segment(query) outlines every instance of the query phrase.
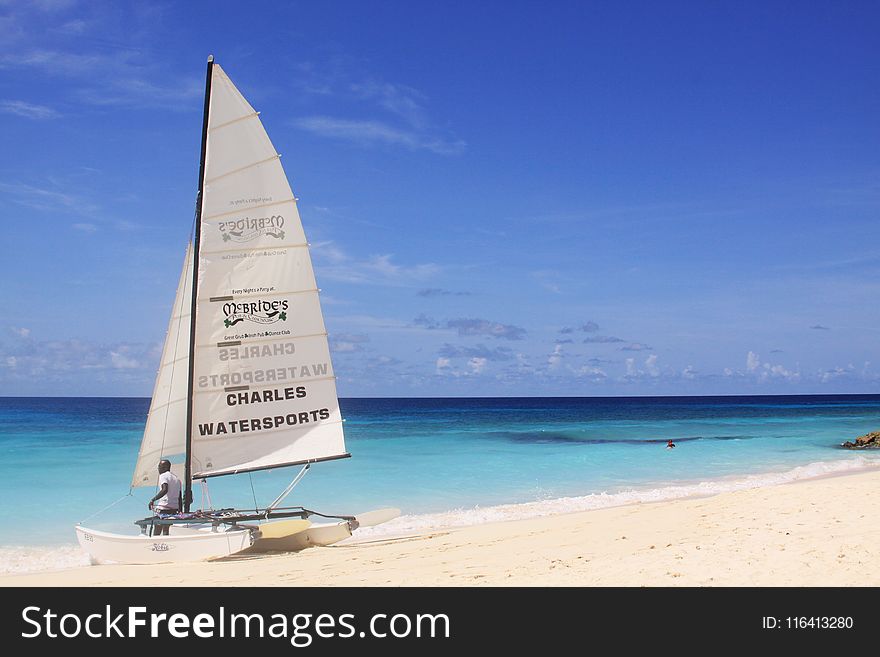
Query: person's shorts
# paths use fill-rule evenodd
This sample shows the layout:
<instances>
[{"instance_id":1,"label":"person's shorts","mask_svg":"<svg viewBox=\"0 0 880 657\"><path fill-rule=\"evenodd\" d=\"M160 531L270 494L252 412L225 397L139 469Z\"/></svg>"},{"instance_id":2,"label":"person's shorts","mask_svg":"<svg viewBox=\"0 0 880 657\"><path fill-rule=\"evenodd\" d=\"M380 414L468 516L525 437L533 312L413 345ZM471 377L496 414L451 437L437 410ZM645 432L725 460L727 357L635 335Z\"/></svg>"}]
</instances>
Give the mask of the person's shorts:
<instances>
[{"instance_id":1,"label":"person's shorts","mask_svg":"<svg viewBox=\"0 0 880 657\"><path fill-rule=\"evenodd\" d=\"M154 512L159 516L165 516L174 515L180 512L178 509L172 509L154 508Z\"/></svg>"}]
</instances>

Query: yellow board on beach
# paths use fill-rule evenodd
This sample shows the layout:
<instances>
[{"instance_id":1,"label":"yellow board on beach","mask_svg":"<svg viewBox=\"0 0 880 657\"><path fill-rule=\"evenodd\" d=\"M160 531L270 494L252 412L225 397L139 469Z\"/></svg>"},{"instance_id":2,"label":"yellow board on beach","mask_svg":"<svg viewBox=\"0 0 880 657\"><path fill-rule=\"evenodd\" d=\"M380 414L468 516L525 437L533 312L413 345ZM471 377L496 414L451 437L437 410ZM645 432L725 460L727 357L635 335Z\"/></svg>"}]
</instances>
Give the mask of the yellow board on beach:
<instances>
[{"instance_id":1,"label":"yellow board on beach","mask_svg":"<svg viewBox=\"0 0 880 657\"><path fill-rule=\"evenodd\" d=\"M311 526L311 521L304 519L288 519L262 524L258 526L261 534L261 538L267 539L278 538L283 538L298 533L307 529Z\"/></svg>"}]
</instances>

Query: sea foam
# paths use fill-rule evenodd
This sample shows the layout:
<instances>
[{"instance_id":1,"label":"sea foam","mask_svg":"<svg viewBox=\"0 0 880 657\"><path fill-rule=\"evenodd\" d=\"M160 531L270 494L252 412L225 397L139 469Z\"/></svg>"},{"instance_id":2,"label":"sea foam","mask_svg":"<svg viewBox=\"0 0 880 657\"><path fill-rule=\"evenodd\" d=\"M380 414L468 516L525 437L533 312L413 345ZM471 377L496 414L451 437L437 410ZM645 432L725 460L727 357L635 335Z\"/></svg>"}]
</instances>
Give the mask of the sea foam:
<instances>
[{"instance_id":1,"label":"sea foam","mask_svg":"<svg viewBox=\"0 0 880 657\"><path fill-rule=\"evenodd\" d=\"M524 519L635 504L696 497L705 497L727 492L771 486L824 477L880 469L880 457L860 455L850 459L816 462L796 467L786 471L734 476L700 482L680 483L640 489L630 489L611 493L605 492L573 497L566 497L523 503L456 509L445 512L402 516L378 526L358 529L350 541L372 540L420 532L503 521Z\"/></svg>"},{"instance_id":2,"label":"sea foam","mask_svg":"<svg viewBox=\"0 0 880 657\"><path fill-rule=\"evenodd\" d=\"M61 570L89 565L89 558L78 545L47 546L0 546L0 575L10 575Z\"/></svg>"}]
</instances>

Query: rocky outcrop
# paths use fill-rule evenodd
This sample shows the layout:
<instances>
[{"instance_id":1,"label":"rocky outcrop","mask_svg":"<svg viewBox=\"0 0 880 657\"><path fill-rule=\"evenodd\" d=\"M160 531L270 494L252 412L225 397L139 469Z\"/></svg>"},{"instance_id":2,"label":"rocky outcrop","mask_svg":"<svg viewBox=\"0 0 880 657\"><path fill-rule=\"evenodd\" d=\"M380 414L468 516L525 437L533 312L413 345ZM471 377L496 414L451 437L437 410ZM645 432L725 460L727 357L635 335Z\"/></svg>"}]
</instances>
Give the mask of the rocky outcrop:
<instances>
[{"instance_id":1,"label":"rocky outcrop","mask_svg":"<svg viewBox=\"0 0 880 657\"><path fill-rule=\"evenodd\" d=\"M875 431L856 438L854 442L848 441L844 442L841 446L845 448L851 449L880 448L880 431Z\"/></svg>"}]
</instances>

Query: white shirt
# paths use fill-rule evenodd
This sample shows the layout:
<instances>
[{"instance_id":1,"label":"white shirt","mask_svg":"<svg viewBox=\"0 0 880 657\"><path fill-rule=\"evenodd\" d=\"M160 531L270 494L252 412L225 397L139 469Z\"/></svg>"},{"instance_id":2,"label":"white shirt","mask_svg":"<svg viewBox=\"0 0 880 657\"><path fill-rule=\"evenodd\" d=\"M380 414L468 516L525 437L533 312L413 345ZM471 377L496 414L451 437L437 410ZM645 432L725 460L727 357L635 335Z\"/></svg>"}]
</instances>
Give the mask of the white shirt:
<instances>
[{"instance_id":1,"label":"white shirt","mask_svg":"<svg viewBox=\"0 0 880 657\"><path fill-rule=\"evenodd\" d=\"M158 483L161 490L162 484L167 484L167 493L154 503L154 507L163 508L178 509L178 505L181 488L181 482L179 478L169 470L159 475Z\"/></svg>"}]
</instances>

